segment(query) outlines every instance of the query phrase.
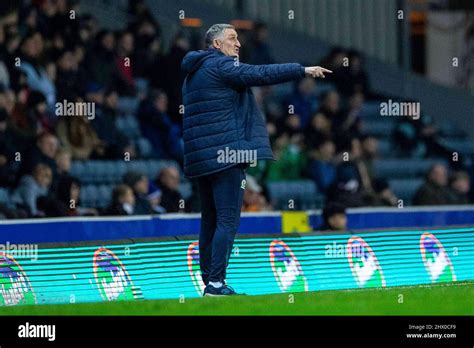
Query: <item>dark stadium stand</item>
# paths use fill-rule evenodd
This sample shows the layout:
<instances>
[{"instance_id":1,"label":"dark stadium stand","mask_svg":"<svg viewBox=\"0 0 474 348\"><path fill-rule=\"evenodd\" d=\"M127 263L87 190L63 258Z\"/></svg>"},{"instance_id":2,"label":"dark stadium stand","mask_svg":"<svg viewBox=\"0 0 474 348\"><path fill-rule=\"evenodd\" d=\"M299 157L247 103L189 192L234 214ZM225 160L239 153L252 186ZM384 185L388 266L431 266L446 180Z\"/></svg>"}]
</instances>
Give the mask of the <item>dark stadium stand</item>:
<instances>
[{"instance_id":1,"label":"dark stadium stand","mask_svg":"<svg viewBox=\"0 0 474 348\"><path fill-rule=\"evenodd\" d=\"M391 70L390 64L371 61L370 66L362 65L362 73L370 76L361 106L349 110L350 100L338 88L338 78L319 81L307 91L298 90L298 86L288 83L255 90L269 127L274 126L276 130L271 136L272 145L284 167L293 169L292 173L272 164L249 171L263 188L262 193L273 207L265 206L261 210L315 209L323 207L329 194L345 185L352 179L358 181L358 192L372 197L355 206L381 205L372 187L376 180L386 181L394 195L409 205L431 167L438 163L444 164L450 173L473 170L474 143L466 130L445 118L441 122L411 123L400 117L381 117L380 111L381 103L386 99L378 86L381 66ZM135 9L125 1L120 1L110 13L104 1L81 1L78 20L82 27L90 31L90 38L79 38L77 28L71 27L73 44L61 50L45 49L46 61L58 69L60 56L64 51L82 48L83 58L77 62L86 80L77 84L74 97L87 99L100 78L99 72L85 72L91 69L89 59L102 59L96 50L103 44L99 39L112 32L114 41L106 59L118 59L119 51L127 51L122 36L126 30L132 34L132 70L123 72L122 80L111 79L110 86L101 86L118 92L118 100L115 110L110 111L98 102L98 108L111 112L112 118L108 120L127 139L128 147L135 151L128 161L113 155L93 152L84 159L73 158L69 174L79 179L81 184L80 195L81 207L98 208L99 215L110 204L112 192L127 172L134 171L146 176L150 184L150 193L156 189L156 180L163 169L171 167L177 168L180 174L179 193L187 204L186 211L199 211L199 205L190 182L183 176L181 154L171 150L170 142L174 141L175 148L181 146L180 123L181 114L176 111L181 102L179 93L182 77L179 68L182 56L189 50L201 48L202 28L187 28L165 14L171 13L173 5L158 0L142 13L134 13ZM153 110L166 121L159 127L165 127L168 133L151 137L142 131L150 126L142 124L142 117L151 118L140 108L145 98L156 93L159 88L167 97L166 111ZM18 186L20 177L30 172L10 160L5 169L10 171L10 177L0 184L0 206L12 210L20 208L11 198ZM10 91L16 99L14 111L8 111L9 122L18 126L15 119L25 106L19 100L23 92L29 93L37 87L28 79L25 87L13 67L9 67L11 75L11 86L4 86L0 93L6 96ZM309 125L291 126L289 119L293 116L286 109L296 103L296 118L303 122L303 114L308 113L310 117L322 112L329 121L329 134L318 133L321 128L305 134ZM329 186L322 188L311 178L319 174L326 178L332 172L308 173L308 164L311 160L332 168L334 177ZM356 154L358 145L350 142L362 140L365 135L373 137L377 140L373 154L362 148L361 157L346 163L341 158L345 152ZM321 139L330 137L336 148L330 158L321 160L321 154L314 155ZM51 108L43 115L38 115L43 128L34 132L58 132ZM325 104L325 99L330 91L339 91L339 109L335 111ZM26 44L22 42L13 52L2 51L1 61L8 61L17 54L22 54ZM30 31L41 34L43 42L50 43L50 34L45 28L37 26ZM151 38L160 48L154 47L140 36L139 30L154 32ZM350 113L356 119L349 129L340 126ZM390 98L403 98L406 90L394 90ZM152 141L163 136L163 149L157 149ZM32 5L25 5L18 14L32 14ZM246 46L252 47L253 43L243 30L242 37ZM28 152L32 150L35 139L30 134L25 144L29 144ZM298 35L288 29L278 29L293 39ZM450 157L453 152L459 152L460 160L454 164ZM129 72L132 77L131 87L123 87ZM326 47L328 52L329 46L318 41L314 47ZM436 130L434 135L426 137L419 134L431 133L433 126ZM394 74L387 72L387 81L393 81ZM56 93L62 87L56 79ZM294 207L289 209L288 201L293 199ZM153 62L148 66L144 63L147 57ZM46 69L46 64L38 64L39 69ZM55 192L52 187L49 193L54 199ZM53 168L53 186L57 174ZM277 58L289 52L278 52ZM331 55L324 58L331 64ZM38 13L43 17L43 9L39 8ZM157 10L158 4L163 7L161 12ZM428 114L421 119L431 119ZM307 52L315 52L313 46ZM406 81L415 81L410 76ZM57 27L52 32L60 32ZM6 104L0 107L8 109Z\"/></svg>"}]
</instances>

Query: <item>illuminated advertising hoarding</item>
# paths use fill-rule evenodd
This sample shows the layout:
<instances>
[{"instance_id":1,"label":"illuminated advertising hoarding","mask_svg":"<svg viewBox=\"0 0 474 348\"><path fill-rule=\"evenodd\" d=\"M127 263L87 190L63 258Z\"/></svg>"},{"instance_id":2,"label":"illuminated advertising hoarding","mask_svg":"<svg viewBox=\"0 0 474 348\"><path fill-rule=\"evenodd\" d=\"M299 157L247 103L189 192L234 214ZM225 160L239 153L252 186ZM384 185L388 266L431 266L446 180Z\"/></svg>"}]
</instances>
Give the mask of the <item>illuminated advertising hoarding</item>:
<instances>
[{"instance_id":1,"label":"illuminated advertising hoarding","mask_svg":"<svg viewBox=\"0 0 474 348\"><path fill-rule=\"evenodd\" d=\"M363 234L313 235L279 237L243 238L236 240L227 274L227 281L238 291L250 295L374 287L404 286L440 282L474 280L474 228L444 230L372 232ZM189 298L202 296L203 287L199 265L199 245L195 239L168 241L153 241L105 245L73 245L62 247L39 246L38 253L35 258L0 253L0 306L10 305L117 301L132 301L140 299Z\"/></svg>"}]
</instances>

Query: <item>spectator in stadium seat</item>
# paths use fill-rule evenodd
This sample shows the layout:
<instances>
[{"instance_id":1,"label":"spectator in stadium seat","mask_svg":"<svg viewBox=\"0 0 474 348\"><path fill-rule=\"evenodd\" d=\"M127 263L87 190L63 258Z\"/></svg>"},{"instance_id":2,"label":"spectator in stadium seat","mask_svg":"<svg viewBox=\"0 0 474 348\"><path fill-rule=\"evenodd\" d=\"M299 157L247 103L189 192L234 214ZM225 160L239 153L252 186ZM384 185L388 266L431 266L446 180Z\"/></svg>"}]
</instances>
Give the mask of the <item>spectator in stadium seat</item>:
<instances>
[{"instance_id":1,"label":"spectator in stadium seat","mask_svg":"<svg viewBox=\"0 0 474 348\"><path fill-rule=\"evenodd\" d=\"M15 162L15 154L19 149L18 145L21 141L19 136L11 128L8 121L8 115L6 111L0 108L0 187L6 187L13 186L16 180L15 177L16 173Z\"/></svg>"},{"instance_id":2,"label":"spectator in stadium seat","mask_svg":"<svg viewBox=\"0 0 474 348\"><path fill-rule=\"evenodd\" d=\"M24 107L18 106L12 114L12 124L21 135L28 138L33 139L39 134L45 132L53 132L54 130L52 122L48 114L47 108L46 99L42 93L35 91L29 91L26 104Z\"/></svg>"},{"instance_id":3,"label":"spectator in stadium seat","mask_svg":"<svg viewBox=\"0 0 474 348\"><path fill-rule=\"evenodd\" d=\"M68 48L60 52L56 61L57 69L57 73L55 83L58 94L58 102L62 102L64 99L69 100L73 99L77 95L84 95L86 86L85 71L80 67L75 54L74 48Z\"/></svg>"},{"instance_id":4,"label":"spectator in stadium seat","mask_svg":"<svg viewBox=\"0 0 474 348\"><path fill-rule=\"evenodd\" d=\"M431 167L426 175L425 182L416 192L413 199L413 205L436 205L449 204L450 202L449 198L450 196L447 186L448 182L448 176L446 167L442 164L436 164Z\"/></svg>"},{"instance_id":5,"label":"spectator in stadium seat","mask_svg":"<svg viewBox=\"0 0 474 348\"><path fill-rule=\"evenodd\" d=\"M341 147L338 154L335 158L336 164L336 182L327 191L326 201L331 202L335 202L343 204L347 207L358 207L367 205L367 193L372 191L370 178L364 165L361 161L361 150L360 141L355 138L347 138L341 141Z\"/></svg>"},{"instance_id":6,"label":"spectator in stadium seat","mask_svg":"<svg viewBox=\"0 0 474 348\"><path fill-rule=\"evenodd\" d=\"M166 81L165 91L169 99L169 114L174 122L180 124L183 115L179 113L179 109L182 99L181 90L185 75L181 68L181 63L184 57L188 52L190 48L190 43L188 37L182 32L178 32L173 38L169 52L166 58L167 61L168 77L172 77Z\"/></svg>"},{"instance_id":7,"label":"spectator in stadium seat","mask_svg":"<svg viewBox=\"0 0 474 348\"><path fill-rule=\"evenodd\" d=\"M43 196L47 196L49 192L49 188L52 182L52 169L45 164L39 163L34 167L32 175L26 175L21 178L19 185L12 196L12 201L20 208L26 208L32 217L39 216L43 216L42 212L38 210L37 203L37 199Z\"/></svg>"},{"instance_id":8,"label":"spectator in stadium seat","mask_svg":"<svg viewBox=\"0 0 474 348\"><path fill-rule=\"evenodd\" d=\"M392 191L389 186L388 182L383 179L375 179L373 183L373 192L369 195L368 200L368 204L371 206L397 206L398 202L398 199Z\"/></svg>"},{"instance_id":9,"label":"spectator in stadium seat","mask_svg":"<svg viewBox=\"0 0 474 348\"><path fill-rule=\"evenodd\" d=\"M118 215L133 215L135 210L135 196L132 189L128 185L120 184L113 189L112 194L112 200L111 204L105 211L105 215L117 216Z\"/></svg>"},{"instance_id":10,"label":"spectator in stadium seat","mask_svg":"<svg viewBox=\"0 0 474 348\"><path fill-rule=\"evenodd\" d=\"M53 179L53 182L51 188L51 192L57 192L59 185L61 181L71 177L70 170L71 172L72 156L70 151L64 148L59 148L56 154L55 159L56 166L57 170L56 175Z\"/></svg>"},{"instance_id":11,"label":"spectator in stadium seat","mask_svg":"<svg viewBox=\"0 0 474 348\"><path fill-rule=\"evenodd\" d=\"M144 19L130 28L134 35L135 48L133 58L134 62L139 62L139 64L132 64L134 75L138 77L150 78L154 69L161 69L161 73L166 66L153 65L158 56L162 65L166 64L163 60L164 56L161 52L161 39L157 34L157 30L153 22L148 19ZM158 86L163 88L164 86Z\"/></svg>"},{"instance_id":12,"label":"spectator in stadium seat","mask_svg":"<svg viewBox=\"0 0 474 348\"><path fill-rule=\"evenodd\" d=\"M33 169L37 164L41 163L46 164L52 171L54 177L57 172L57 168L55 160L55 157L59 148L59 143L58 138L54 135L50 133L41 133L37 138L35 146L26 153L22 160L20 168L20 176L27 174L31 174Z\"/></svg>"},{"instance_id":13,"label":"spectator in stadium seat","mask_svg":"<svg viewBox=\"0 0 474 348\"><path fill-rule=\"evenodd\" d=\"M458 161L452 161L452 155L453 151L446 148L441 142L440 133L438 128L435 124L433 118L428 115L422 115L419 119L415 120L410 117L403 117L402 121L398 123L393 132L394 142L398 148L399 155L404 156L408 156L418 158L427 157L444 158L448 161L452 167L459 171L463 166L463 159L460 155Z\"/></svg>"},{"instance_id":14,"label":"spectator in stadium seat","mask_svg":"<svg viewBox=\"0 0 474 348\"><path fill-rule=\"evenodd\" d=\"M94 47L88 51L85 58L84 67L87 67L88 80L99 84L103 86L107 85L116 79L117 71L114 63L115 59L115 38L112 32L107 30L101 30L95 38Z\"/></svg>"},{"instance_id":15,"label":"spectator in stadium seat","mask_svg":"<svg viewBox=\"0 0 474 348\"><path fill-rule=\"evenodd\" d=\"M249 50L250 54L249 61L250 64L260 65L261 64L271 64L275 63L275 59L273 57L271 53L270 47L268 43L268 28L266 24L262 22L258 22L254 24L253 32L253 36L251 44L251 50Z\"/></svg>"},{"instance_id":16,"label":"spectator in stadium seat","mask_svg":"<svg viewBox=\"0 0 474 348\"><path fill-rule=\"evenodd\" d=\"M321 61L319 65L327 67L329 70L336 71L341 67L344 62L344 58L348 57L347 56L347 51L345 50L341 47L333 47L327 56L324 57ZM327 81L333 81L334 79L334 74L330 74L326 77Z\"/></svg>"},{"instance_id":17,"label":"spectator in stadium seat","mask_svg":"<svg viewBox=\"0 0 474 348\"><path fill-rule=\"evenodd\" d=\"M307 157L303 150L303 136L300 132L289 135L289 132L283 132L275 141L274 155L277 160L268 163L265 177L267 181L273 181L296 180L301 179L304 171L307 165Z\"/></svg>"},{"instance_id":18,"label":"spectator in stadium seat","mask_svg":"<svg viewBox=\"0 0 474 348\"><path fill-rule=\"evenodd\" d=\"M248 212L269 211L273 210L272 206L267 202L266 198L263 194L263 190L262 188L255 179L255 178L250 175L246 175L246 188L244 192L242 211L244 212Z\"/></svg>"},{"instance_id":19,"label":"spectator in stadium seat","mask_svg":"<svg viewBox=\"0 0 474 348\"><path fill-rule=\"evenodd\" d=\"M167 213L184 211L184 207L183 205L184 201L179 191L180 179L180 174L176 167L170 166L171 167L166 167L161 170L155 183L158 188L162 191L162 196L161 205L165 208Z\"/></svg>"},{"instance_id":20,"label":"spectator in stadium seat","mask_svg":"<svg viewBox=\"0 0 474 348\"><path fill-rule=\"evenodd\" d=\"M136 91L134 78L133 73L132 64L140 64L143 62L132 62L134 47L134 38L132 33L126 31L121 33L119 39L118 39L116 56L114 60L115 65L117 72L117 78L116 85L119 95L135 95Z\"/></svg>"},{"instance_id":21,"label":"spectator in stadium seat","mask_svg":"<svg viewBox=\"0 0 474 348\"><path fill-rule=\"evenodd\" d=\"M90 122L86 116L76 116L72 117L62 117L57 123L56 128L56 132L63 146L70 151L74 160L82 160L104 158L106 155L106 148L104 143L100 140Z\"/></svg>"},{"instance_id":22,"label":"spectator in stadium seat","mask_svg":"<svg viewBox=\"0 0 474 348\"><path fill-rule=\"evenodd\" d=\"M26 74L28 86L33 90L42 93L45 97L48 105L52 110L56 101L56 91L53 80L46 70L46 66L43 65L41 59L44 49L44 43L43 36L38 32L32 32L25 37L21 45L21 59L22 63L18 68Z\"/></svg>"},{"instance_id":23,"label":"spectator in stadium seat","mask_svg":"<svg viewBox=\"0 0 474 348\"><path fill-rule=\"evenodd\" d=\"M344 205L337 203L330 203L325 206L322 213L323 223L319 230L324 231L347 231L347 222L346 209Z\"/></svg>"},{"instance_id":24,"label":"spectator in stadium seat","mask_svg":"<svg viewBox=\"0 0 474 348\"><path fill-rule=\"evenodd\" d=\"M322 97L322 105L317 112L323 114L327 119L331 121L331 126L332 134L336 143L336 147L340 146L339 142L339 138L344 139L350 136L350 134L345 134L343 126L344 119L344 115L340 106L340 97L337 91L332 90L325 93Z\"/></svg>"},{"instance_id":25,"label":"spectator in stadium seat","mask_svg":"<svg viewBox=\"0 0 474 348\"><path fill-rule=\"evenodd\" d=\"M81 207L80 196L81 184L78 178L71 176L64 176L59 179L56 192L50 194L50 195L39 198L37 203L39 208L43 211L46 217L75 216L91 216L98 215L97 209L91 208L87 208Z\"/></svg>"},{"instance_id":26,"label":"spectator in stadium seat","mask_svg":"<svg viewBox=\"0 0 474 348\"><path fill-rule=\"evenodd\" d=\"M339 68L334 71L333 81L335 82L338 92L345 97L349 97L355 93L360 92L365 95L369 95L369 82L365 71L362 64L362 58L359 52L352 50L348 52L348 57L347 64L340 65Z\"/></svg>"},{"instance_id":27,"label":"spectator in stadium seat","mask_svg":"<svg viewBox=\"0 0 474 348\"><path fill-rule=\"evenodd\" d=\"M59 209L58 210L59 216L77 216L82 215L79 208L80 202L80 192L81 186L80 182L77 178L70 176L64 176L59 179L58 184L57 190L55 194L56 201Z\"/></svg>"},{"instance_id":28,"label":"spectator in stadium seat","mask_svg":"<svg viewBox=\"0 0 474 348\"><path fill-rule=\"evenodd\" d=\"M156 189L147 195L147 198L151 206L153 215L154 214L161 214L166 213L166 209L165 208L161 206L162 191L160 189Z\"/></svg>"},{"instance_id":29,"label":"spectator in stadium seat","mask_svg":"<svg viewBox=\"0 0 474 348\"><path fill-rule=\"evenodd\" d=\"M293 106L295 114L299 116L300 120L300 129L304 129L308 124L310 122L311 116L315 110L313 109L314 105L316 84L313 78L307 77L298 82L296 90L288 102L288 106L289 105Z\"/></svg>"},{"instance_id":30,"label":"spectator in stadium seat","mask_svg":"<svg viewBox=\"0 0 474 348\"><path fill-rule=\"evenodd\" d=\"M363 135L360 139L362 150L361 160L367 169L367 173L371 180L375 179L374 161L378 155L378 140L374 137L370 135Z\"/></svg>"},{"instance_id":31,"label":"spectator in stadium seat","mask_svg":"<svg viewBox=\"0 0 474 348\"><path fill-rule=\"evenodd\" d=\"M183 154L181 138L182 139L180 128L172 122L168 113L168 96L161 90L151 90L147 99L141 102L138 109L137 116L140 123L140 127L142 135L149 140L153 147L154 154L157 158L168 159L174 159L181 163Z\"/></svg>"},{"instance_id":32,"label":"spectator in stadium seat","mask_svg":"<svg viewBox=\"0 0 474 348\"><path fill-rule=\"evenodd\" d=\"M123 159L125 153L130 154L130 158L136 158L137 152L132 140L129 139L116 125L118 98L118 94L114 88L108 88L100 95L99 100L94 101L96 106L96 116L91 124L105 147L105 153L103 157L109 159Z\"/></svg>"},{"instance_id":33,"label":"spectator in stadium seat","mask_svg":"<svg viewBox=\"0 0 474 348\"><path fill-rule=\"evenodd\" d=\"M452 174L449 179L449 187L450 199L449 197L450 204L469 204L470 202L469 196L470 188L470 177L468 173L464 171L457 171Z\"/></svg>"},{"instance_id":34,"label":"spectator in stadium seat","mask_svg":"<svg viewBox=\"0 0 474 348\"><path fill-rule=\"evenodd\" d=\"M323 138L332 138L332 123L330 119L323 113L317 112L312 117L308 126L305 131L305 136L306 142L310 144Z\"/></svg>"},{"instance_id":35,"label":"spectator in stadium seat","mask_svg":"<svg viewBox=\"0 0 474 348\"><path fill-rule=\"evenodd\" d=\"M314 181L318 188L319 192L325 193L334 183L336 179L336 166L334 162L335 146L330 138L322 138L315 140L314 138L313 147L309 147L309 159L307 171L310 178Z\"/></svg>"},{"instance_id":36,"label":"spectator in stadium seat","mask_svg":"<svg viewBox=\"0 0 474 348\"><path fill-rule=\"evenodd\" d=\"M343 110L341 114L341 118L335 126L337 131L346 135L350 135L352 137L360 137L362 133L363 126L363 122L360 115L363 105L365 98L361 92L357 92L350 96L348 102L348 106Z\"/></svg>"},{"instance_id":37,"label":"spectator in stadium seat","mask_svg":"<svg viewBox=\"0 0 474 348\"><path fill-rule=\"evenodd\" d=\"M148 199L147 200L147 195L149 191L149 181L146 175L142 173L134 171L128 171L123 177L123 183L131 187L134 193L135 197L135 207L134 214L139 215L146 215L151 214L152 208Z\"/></svg>"}]
</instances>

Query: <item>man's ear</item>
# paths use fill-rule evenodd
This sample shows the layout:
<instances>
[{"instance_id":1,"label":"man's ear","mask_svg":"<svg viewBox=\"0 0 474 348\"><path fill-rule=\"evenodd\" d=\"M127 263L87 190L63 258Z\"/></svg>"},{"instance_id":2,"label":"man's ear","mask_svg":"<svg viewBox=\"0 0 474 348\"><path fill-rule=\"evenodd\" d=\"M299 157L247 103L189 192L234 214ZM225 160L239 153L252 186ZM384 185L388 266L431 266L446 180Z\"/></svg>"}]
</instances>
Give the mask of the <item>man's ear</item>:
<instances>
[{"instance_id":1,"label":"man's ear","mask_svg":"<svg viewBox=\"0 0 474 348\"><path fill-rule=\"evenodd\" d=\"M214 39L214 40L213 44L214 42L214 47L218 49L220 49L220 44L218 39Z\"/></svg>"}]
</instances>

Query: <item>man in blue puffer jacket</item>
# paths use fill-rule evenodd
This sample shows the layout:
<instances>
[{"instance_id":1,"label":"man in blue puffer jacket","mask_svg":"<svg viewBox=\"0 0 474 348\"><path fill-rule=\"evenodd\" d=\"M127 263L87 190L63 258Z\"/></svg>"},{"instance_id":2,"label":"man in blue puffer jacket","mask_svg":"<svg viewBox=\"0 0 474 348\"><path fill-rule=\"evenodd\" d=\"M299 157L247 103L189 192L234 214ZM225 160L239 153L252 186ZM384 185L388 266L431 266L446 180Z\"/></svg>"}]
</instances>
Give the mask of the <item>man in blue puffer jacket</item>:
<instances>
[{"instance_id":1,"label":"man in blue puffer jacket","mask_svg":"<svg viewBox=\"0 0 474 348\"><path fill-rule=\"evenodd\" d=\"M332 71L319 67L304 67L297 63L285 64L255 65L244 64L238 61L240 45L235 27L228 24L215 24L206 33L206 50L189 52L184 58L181 66L186 75L182 90L184 108L183 129L184 151L184 172L189 179L196 179L201 201L201 226L199 242L200 264L202 279L206 286L204 292L204 296L219 296L234 295L235 291L225 283L226 272L236 232L239 226L242 201L246 183L245 176L245 167L258 160L274 160L264 120L258 108L250 87L275 84L300 79L306 76L321 77Z\"/></svg>"}]
</instances>

